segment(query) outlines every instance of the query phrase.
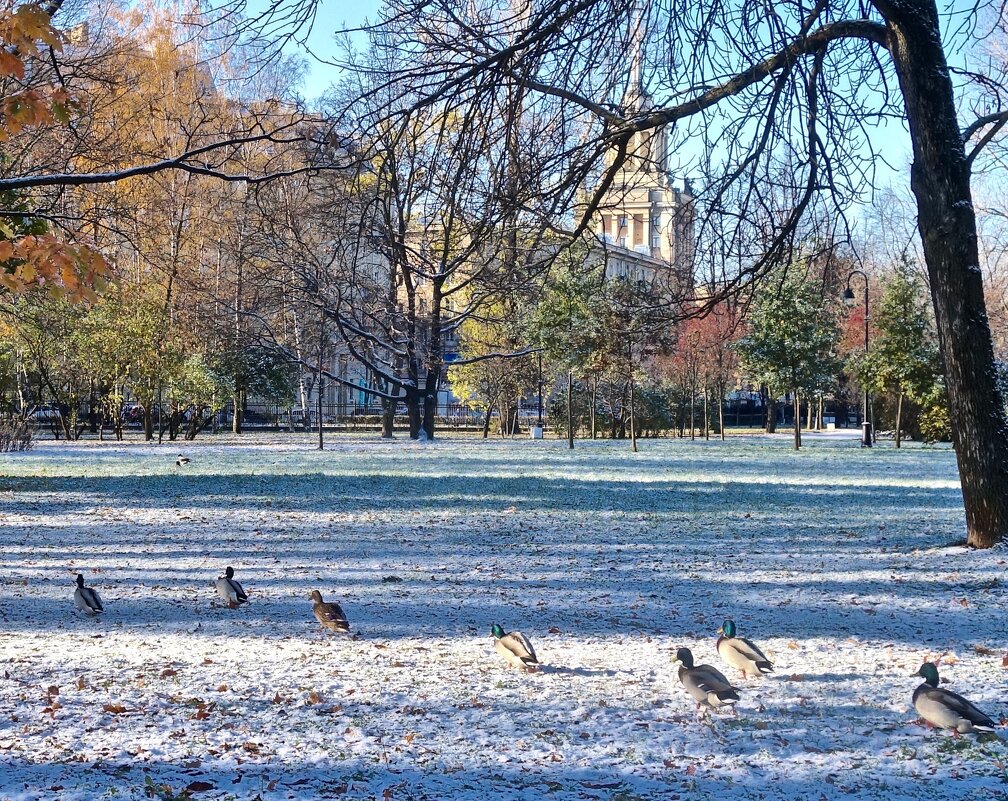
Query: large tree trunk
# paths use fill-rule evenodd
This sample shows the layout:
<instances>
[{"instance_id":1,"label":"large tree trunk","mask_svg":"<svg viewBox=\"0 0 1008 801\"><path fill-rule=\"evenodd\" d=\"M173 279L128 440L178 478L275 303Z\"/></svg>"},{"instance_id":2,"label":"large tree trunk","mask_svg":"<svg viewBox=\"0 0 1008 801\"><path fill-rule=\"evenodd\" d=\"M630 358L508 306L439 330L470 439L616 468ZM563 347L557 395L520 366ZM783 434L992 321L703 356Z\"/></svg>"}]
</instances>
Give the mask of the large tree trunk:
<instances>
[{"instance_id":1,"label":"large tree trunk","mask_svg":"<svg viewBox=\"0 0 1008 801\"><path fill-rule=\"evenodd\" d=\"M590 417L591 439L595 440L597 437L597 428L596 409L598 386L599 378L597 374L592 379L590 395Z\"/></svg>"},{"instance_id":2,"label":"large tree trunk","mask_svg":"<svg viewBox=\"0 0 1008 801\"><path fill-rule=\"evenodd\" d=\"M1008 531L1008 427L995 384L993 353L979 262L975 216L970 189L970 169L960 132L953 91L941 42L941 29L935 2L878 1L874 3L886 19L890 33L889 44L905 102L914 154L910 184L917 200L918 224L928 271L947 388L952 434L960 472L969 544L985 548L995 545Z\"/></svg>"}]
</instances>

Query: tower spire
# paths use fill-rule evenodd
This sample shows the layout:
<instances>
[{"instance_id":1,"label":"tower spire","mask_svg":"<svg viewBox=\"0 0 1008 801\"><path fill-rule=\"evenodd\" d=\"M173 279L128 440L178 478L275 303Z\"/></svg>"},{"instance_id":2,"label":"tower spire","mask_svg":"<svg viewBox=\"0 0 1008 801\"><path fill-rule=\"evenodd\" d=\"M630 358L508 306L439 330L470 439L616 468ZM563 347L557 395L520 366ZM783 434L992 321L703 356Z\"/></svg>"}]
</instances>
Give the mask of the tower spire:
<instances>
[{"instance_id":1,"label":"tower spire","mask_svg":"<svg viewBox=\"0 0 1008 801\"><path fill-rule=\"evenodd\" d=\"M628 111L639 112L645 109L650 99L644 85L643 65L644 53L644 23L640 5L635 3L630 23L629 36L630 74L623 105Z\"/></svg>"}]
</instances>

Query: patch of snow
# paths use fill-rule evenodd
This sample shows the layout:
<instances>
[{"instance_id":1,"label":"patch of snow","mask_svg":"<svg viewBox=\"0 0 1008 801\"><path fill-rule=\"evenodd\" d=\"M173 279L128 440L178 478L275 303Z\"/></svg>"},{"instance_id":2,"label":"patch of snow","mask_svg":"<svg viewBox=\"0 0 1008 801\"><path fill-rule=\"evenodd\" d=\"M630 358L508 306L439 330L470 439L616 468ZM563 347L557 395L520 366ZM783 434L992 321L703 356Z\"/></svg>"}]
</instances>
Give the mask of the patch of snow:
<instances>
[{"instance_id":1,"label":"patch of snow","mask_svg":"<svg viewBox=\"0 0 1008 801\"><path fill-rule=\"evenodd\" d=\"M177 468L175 444L41 442L35 450L5 459L0 480L0 799L147 798L147 780L199 798L369 798L648 799L652 798L875 799L1003 797L1008 749L998 740L957 739L916 726L910 700L921 661L938 660L942 678L998 720L1002 715L1005 552L945 547L963 536L963 512L954 456L948 449L879 447L865 452L848 439L820 437L795 454L786 438L641 441L638 455L625 442L562 442L438 438L421 448L371 437L332 436L320 453L310 435L282 434L248 440L223 436L185 445L191 464ZM739 682L738 714L698 717L670 659L681 645ZM730 616L777 666L773 676L745 681L718 660L714 632ZM494 621L529 636L544 667L526 676L506 667L494 650L489 628ZM353 635L328 635L313 620L308 594L313 588L344 606ZM107 609L102 619L87 619L72 607L75 573L100 592ZM229 563L250 597L241 609L225 608L213 583Z\"/></svg>"}]
</instances>

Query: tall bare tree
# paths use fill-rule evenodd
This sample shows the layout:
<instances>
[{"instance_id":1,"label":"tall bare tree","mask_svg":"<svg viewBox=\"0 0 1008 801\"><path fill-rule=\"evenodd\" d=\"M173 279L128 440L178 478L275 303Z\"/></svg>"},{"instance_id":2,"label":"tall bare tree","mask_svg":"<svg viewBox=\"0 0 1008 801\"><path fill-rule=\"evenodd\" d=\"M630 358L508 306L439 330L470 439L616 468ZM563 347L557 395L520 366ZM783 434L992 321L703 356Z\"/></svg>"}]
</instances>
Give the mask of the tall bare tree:
<instances>
[{"instance_id":1,"label":"tall bare tree","mask_svg":"<svg viewBox=\"0 0 1008 801\"><path fill-rule=\"evenodd\" d=\"M875 153L869 132L873 119L907 119L914 158L911 181L944 362L970 544L987 548L1008 533L1008 428L996 389L969 180L972 161L993 130L1008 121L1008 111L960 121L943 42L943 23L934 0L817 0L706 2L670 0L641 7L635 0L552 0L508 10L492 3L415 3L389 2L380 28L412 57L389 78L404 102L388 115L450 103L459 112L488 103L488 93L519 80L525 88L522 113L576 119L582 127L556 160L540 188L560 201L589 184L574 230L591 227L590 216L628 158L635 157L643 135L665 127L681 170L700 174L698 251L715 246L728 252L716 287L722 292L740 289L791 258L793 242L806 237L801 223L811 212L833 208L840 230L825 237L834 241L844 236L843 212L872 186ZM651 104L622 106L634 66L630 53L643 41ZM796 202L781 214L765 206L764 199L783 183ZM717 218L717 244L705 238L706 221ZM767 218L774 221L773 236L764 236Z\"/></svg>"}]
</instances>

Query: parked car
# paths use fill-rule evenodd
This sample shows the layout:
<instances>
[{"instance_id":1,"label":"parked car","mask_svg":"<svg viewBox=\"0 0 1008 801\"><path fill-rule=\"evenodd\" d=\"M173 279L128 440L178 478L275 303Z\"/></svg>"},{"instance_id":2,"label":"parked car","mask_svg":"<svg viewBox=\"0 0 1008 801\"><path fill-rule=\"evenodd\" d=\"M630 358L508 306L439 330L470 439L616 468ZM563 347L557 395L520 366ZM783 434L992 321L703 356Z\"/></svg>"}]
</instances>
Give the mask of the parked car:
<instances>
[{"instance_id":1,"label":"parked car","mask_svg":"<svg viewBox=\"0 0 1008 801\"><path fill-rule=\"evenodd\" d=\"M56 423L62 419L62 415L58 407L54 404L43 404L38 406L28 415L28 419L39 425L51 425Z\"/></svg>"}]
</instances>

